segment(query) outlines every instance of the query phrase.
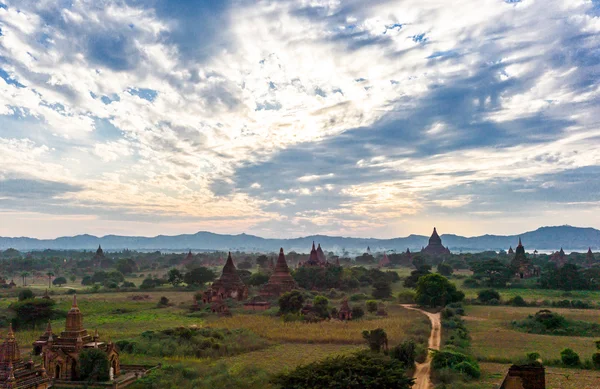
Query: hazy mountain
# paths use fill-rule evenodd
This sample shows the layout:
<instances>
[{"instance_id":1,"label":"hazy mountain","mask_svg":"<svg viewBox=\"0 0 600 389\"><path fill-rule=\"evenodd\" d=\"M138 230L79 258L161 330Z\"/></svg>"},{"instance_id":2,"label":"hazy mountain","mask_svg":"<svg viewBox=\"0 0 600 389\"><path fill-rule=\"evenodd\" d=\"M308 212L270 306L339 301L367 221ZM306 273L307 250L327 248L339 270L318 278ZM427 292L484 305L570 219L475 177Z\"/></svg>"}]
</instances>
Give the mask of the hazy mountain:
<instances>
[{"instance_id":1,"label":"hazy mountain","mask_svg":"<svg viewBox=\"0 0 600 389\"><path fill-rule=\"evenodd\" d=\"M287 251L295 250L301 252L308 252L313 241L321 244L324 250L340 252L345 249L351 252L364 252L369 245L372 251L391 250L404 251L408 248L415 252L428 244L428 236L414 235L394 239L351 238L320 235L289 239L267 239L247 234L225 235L206 232L171 236L141 237L109 235L102 237L83 235L46 240L23 237L12 238L0 237L0 249L14 248L21 251L51 249L95 250L99 244L106 250L120 250L124 249L141 250L217 250L274 251L282 247ZM527 250L558 250L561 246L566 250L585 250L589 247L596 249L600 248L600 231L592 228L581 228L569 226L558 226L554 227L543 227L533 231L511 236L485 235L474 237L466 237L450 234L441 235L443 244L455 252L462 251L507 250L509 246L515 247L520 236Z\"/></svg>"}]
</instances>

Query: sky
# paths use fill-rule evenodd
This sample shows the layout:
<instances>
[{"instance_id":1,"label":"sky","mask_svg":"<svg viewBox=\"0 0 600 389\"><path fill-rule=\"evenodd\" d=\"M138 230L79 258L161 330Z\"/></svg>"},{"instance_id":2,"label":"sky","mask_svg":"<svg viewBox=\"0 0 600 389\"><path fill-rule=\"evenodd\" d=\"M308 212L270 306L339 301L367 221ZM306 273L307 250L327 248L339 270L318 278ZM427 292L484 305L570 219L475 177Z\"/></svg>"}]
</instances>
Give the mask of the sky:
<instances>
[{"instance_id":1,"label":"sky","mask_svg":"<svg viewBox=\"0 0 600 389\"><path fill-rule=\"evenodd\" d=\"M150 236L208 231L284 238L320 234L383 238L430 233L434 225L439 232L464 235L515 234L548 225L600 226L600 0L345 0L287 0L267 1L221 0L0 0L0 236L54 237L87 233Z\"/></svg>"}]
</instances>

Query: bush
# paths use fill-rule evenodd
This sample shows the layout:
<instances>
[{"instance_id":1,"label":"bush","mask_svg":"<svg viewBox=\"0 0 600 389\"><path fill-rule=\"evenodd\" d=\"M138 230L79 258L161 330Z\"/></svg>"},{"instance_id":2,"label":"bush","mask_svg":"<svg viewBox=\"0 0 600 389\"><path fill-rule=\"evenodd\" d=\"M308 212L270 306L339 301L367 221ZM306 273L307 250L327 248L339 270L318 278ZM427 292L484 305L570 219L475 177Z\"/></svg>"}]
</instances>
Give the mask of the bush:
<instances>
[{"instance_id":1,"label":"bush","mask_svg":"<svg viewBox=\"0 0 600 389\"><path fill-rule=\"evenodd\" d=\"M378 304L376 300L367 300L366 303L366 307L368 312L372 313L376 312L378 308Z\"/></svg>"},{"instance_id":2,"label":"bush","mask_svg":"<svg viewBox=\"0 0 600 389\"><path fill-rule=\"evenodd\" d=\"M415 302L415 292L410 290L405 290L398 293L398 302L402 304L414 304Z\"/></svg>"},{"instance_id":3,"label":"bush","mask_svg":"<svg viewBox=\"0 0 600 389\"><path fill-rule=\"evenodd\" d=\"M479 378L481 374L479 366L475 363L470 362L466 361L463 361L453 366L452 369L472 378Z\"/></svg>"},{"instance_id":4,"label":"bush","mask_svg":"<svg viewBox=\"0 0 600 389\"><path fill-rule=\"evenodd\" d=\"M475 288L480 287L480 284L478 280L474 278L471 277L464 280L466 281L463 282L463 286L469 288Z\"/></svg>"},{"instance_id":5,"label":"bush","mask_svg":"<svg viewBox=\"0 0 600 389\"><path fill-rule=\"evenodd\" d=\"M376 281L373 285L373 287L372 296L377 299L381 299L390 297L391 295L391 285L389 281L383 280L379 280L381 281Z\"/></svg>"},{"instance_id":6,"label":"bush","mask_svg":"<svg viewBox=\"0 0 600 389\"><path fill-rule=\"evenodd\" d=\"M269 280L269 275L262 273L259 272L252 274L249 279L248 284L252 286L260 286L267 283Z\"/></svg>"},{"instance_id":7,"label":"bush","mask_svg":"<svg viewBox=\"0 0 600 389\"><path fill-rule=\"evenodd\" d=\"M137 286L132 282L126 281L120 286L123 288L134 288Z\"/></svg>"},{"instance_id":8,"label":"bush","mask_svg":"<svg viewBox=\"0 0 600 389\"><path fill-rule=\"evenodd\" d=\"M592 355L592 362L594 366L596 369L600 369L600 352L597 352Z\"/></svg>"},{"instance_id":9,"label":"bush","mask_svg":"<svg viewBox=\"0 0 600 389\"><path fill-rule=\"evenodd\" d=\"M519 307L523 307L527 306L527 304L525 300L520 296L516 296L509 301L511 305Z\"/></svg>"},{"instance_id":10,"label":"bush","mask_svg":"<svg viewBox=\"0 0 600 389\"><path fill-rule=\"evenodd\" d=\"M304 297L300 291L295 290L293 291L284 293L279 299L278 302L281 313L298 313L302 307L304 303Z\"/></svg>"},{"instance_id":11,"label":"bush","mask_svg":"<svg viewBox=\"0 0 600 389\"><path fill-rule=\"evenodd\" d=\"M168 306L170 301L169 300L167 297L163 296L162 296L159 301L158 304L159 307L164 307Z\"/></svg>"},{"instance_id":12,"label":"bush","mask_svg":"<svg viewBox=\"0 0 600 389\"><path fill-rule=\"evenodd\" d=\"M569 348L565 348L567 349L562 350L560 354L561 354L561 360L564 365L572 367L574 366L578 366L580 363L580 359L578 354L571 349Z\"/></svg>"},{"instance_id":13,"label":"bush","mask_svg":"<svg viewBox=\"0 0 600 389\"><path fill-rule=\"evenodd\" d=\"M387 335L384 329L378 328L370 331L366 330L362 332L362 337L366 340L369 347L371 351L376 352L380 352L382 348L385 350L387 349L388 341Z\"/></svg>"},{"instance_id":14,"label":"bush","mask_svg":"<svg viewBox=\"0 0 600 389\"><path fill-rule=\"evenodd\" d=\"M350 301L359 301L368 299L368 297L367 295L363 293L358 293L360 294L352 294L350 297Z\"/></svg>"},{"instance_id":15,"label":"bush","mask_svg":"<svg viewBox=\"0 0 600 389\"><path fill-rule=\"evenodd\" d=\"M141 289L152 289L156 287L157 285L156 281L152 278L145 278L142 283L139 287Z\"/></svg>"},{"instance_id":16,"label":"bush","mask_svg":"<svg viewBox=\"0 0 600 389\"><path fill-rule=\"evenodd\" d=\"M391 357L397 360L406 368L410 368L414 367L416 356L416 350L417 346L414 340L410 339L404 341L398 345L393 348L390 353Z\"/></svg>"},{"instance_id":17,"label":"bush","mask_svg":"<svg viewBox=\"0 0 600 389\"><path fill-rule=\"evenodd\" d=\"M352 319L358 319L364 316L364 311L362 307L358 306L354 306L353 308L352 306Z\"/></svg>"},{"instance_id":18,"label":"bush","mask_svg":"<svg viewBox=\"0 0 600 389\"><path fill-rule=\"evenodd\" d=\"M432 367L437 370L448 368L474 378L478 378L480 375L480 371L479 366L475 360L465 354L447 348L437 351L433 351Z\"/></svg>"},{"instance_id":19,"label":"bush","mask_svg":"<svg viewBox=\"0 0 600 389\"><path fill-rule=\"evenodd\" d=\"M32 290L30 289L24 289L20 291L18 295L18 301L22 301L30 299L33 299L35 296Z\"/></svg>"},{"instance_id":20,"label":"bush","mask_svg":"<svg viewBox=\"0 0 600 389\"><path fill-rule=\"evenodd\" d=\"M356 389L360 388L377 389L411 389L414 380L405 376L403 367L399 361L382 355L365 352L359 352L351 355L331 357L299 367L289 372L278 374L272 379L272 383L282 388L307 389Z\"/></svg>"},{"instance_id":21,"label":"bush","mask_svg":"<svg viewBox=\"0 0 600 389\"><path fill-rule=\"evenodd\" d=\"M500 300L500 296L498 292L496 290L490 289L484 289L486 290L481 290L478 294L478 300L483 303L486 303L494 299L496 300Z\"/></svg>"},{"instance_id":22,"label":"bush","mask_svg":"<svg viewBox=\"0 0 600 389\"><path fill-rule=\"evenodd\" d=\"M56 277L52 282L53 285L56 285L61 286L67 283L67 281L65 277Z\"/></svg>"},{"instance_id":23,"label":"bush","mask_svg":"<svg viewBox=\"0 0 600 389\"><path fill-rule=\"evenodd\" d=\"M531 362L537 361L542 356L537 352L531 352L526 354L527 360Z\"/></svg>"},{"instance_id":24,"label":"bush","mask_svg":"<svg viewBox=\"0 0 600 389\"><path fill-rule=\"evenodd\" d=\"M487 304L492 306L496 306L500 305L500 301L497 299L492 299L488 301Z\"/></svg>"}]
</instances>

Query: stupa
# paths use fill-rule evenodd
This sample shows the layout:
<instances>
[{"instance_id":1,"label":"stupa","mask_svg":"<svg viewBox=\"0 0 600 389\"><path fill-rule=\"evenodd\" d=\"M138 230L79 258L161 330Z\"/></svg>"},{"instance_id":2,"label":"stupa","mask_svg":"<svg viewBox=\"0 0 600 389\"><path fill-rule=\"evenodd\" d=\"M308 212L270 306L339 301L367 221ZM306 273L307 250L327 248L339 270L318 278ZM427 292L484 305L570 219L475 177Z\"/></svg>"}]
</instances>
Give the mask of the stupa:
<instances>
[{"instance_id":1,"label":"stupa","mask_svg":"<svg viewBox=\"0 0 600 389\"><path fill-rule=\"evenodd\" d=\"M0 346L0 388L5 389L47 389L50 384L50 380L43 366L34 364L32 360L25 361L21 358L20 349L15 337L11 324L9 324L8 332L5 340Z\"/></svg>"},{"instance_id":2,"label":"stupa","mask_svg":"<svg viewBox=\"0 0 600 389\"><path fill-rule=\"evenodd\" d=\"M440 237L437 232L435 226L433 232L429 239L429 243L427 247L423 248L421 252L428 255L433 256L440 256L450 254L450 250L442 245L442 241Z\"/></svg>"},{"instance_id":3,"label":"stupa","mask_svg":"<svg viewBox=\"0 0 600 389\"><path fill-rule=\"evenodd\" d=\"M264 286L260 292L261 295L266 296L278 296L284 293L292 290L298 287L296 282L291 275L284 254L283 248L280 248L279 256L272 275L269 279L268 283Z\"/></svg>"},{"instance_id":4,"label":"stupa","mask_svg":"<svg viewBox=\"0 0 600 389\"><path fill-rule=\"evenodd\" d=\"M248 297L248 288L243 282L238 274L231 255L229 251L228 257L222 271L220 278L213 283L208 292L209 296L208 301L214 301L216 296L220 300L228 298L236 299L241 301Z\"/></svg>"}]
</instances>

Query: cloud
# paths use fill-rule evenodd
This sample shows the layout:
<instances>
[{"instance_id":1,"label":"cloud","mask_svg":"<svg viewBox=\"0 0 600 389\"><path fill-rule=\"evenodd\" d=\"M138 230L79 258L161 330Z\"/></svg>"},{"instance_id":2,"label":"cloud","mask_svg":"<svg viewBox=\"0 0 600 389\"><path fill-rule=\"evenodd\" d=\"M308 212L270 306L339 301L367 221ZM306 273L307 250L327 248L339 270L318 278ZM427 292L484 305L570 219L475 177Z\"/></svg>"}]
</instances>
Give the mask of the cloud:
<instances>
[{"instance_id":1,"label":"cloud","mask_svg":"<svg viewBox=\"0 0 600 389\"><path fill-rule=\"evenodd\" d=\"M365 7L363 1L198 1L132 0L60 2L56 1L10 0L0 10L0 174L74 185L80 190L66 193L70 214L91 213L106 227L110 220L174 220L186 227L195 221L222 220L223 231L238 232L245 227L269 235L327 232L331 233L394 234L422 227L416 217L457 220L459 214L495 217L497 210L520 196L532 212L547 213L552 204L594 203L583 182L593 180L599 157L600 131L595 113L599 104L598 5L588 1L508 2L485 0L476 13L468 0L446 5L432 2L377 0ZM580 179L565 186L565 176L575 171ZM543 187L544 182L559 182L559 186Z\"/></svg>"}]
</instances>

